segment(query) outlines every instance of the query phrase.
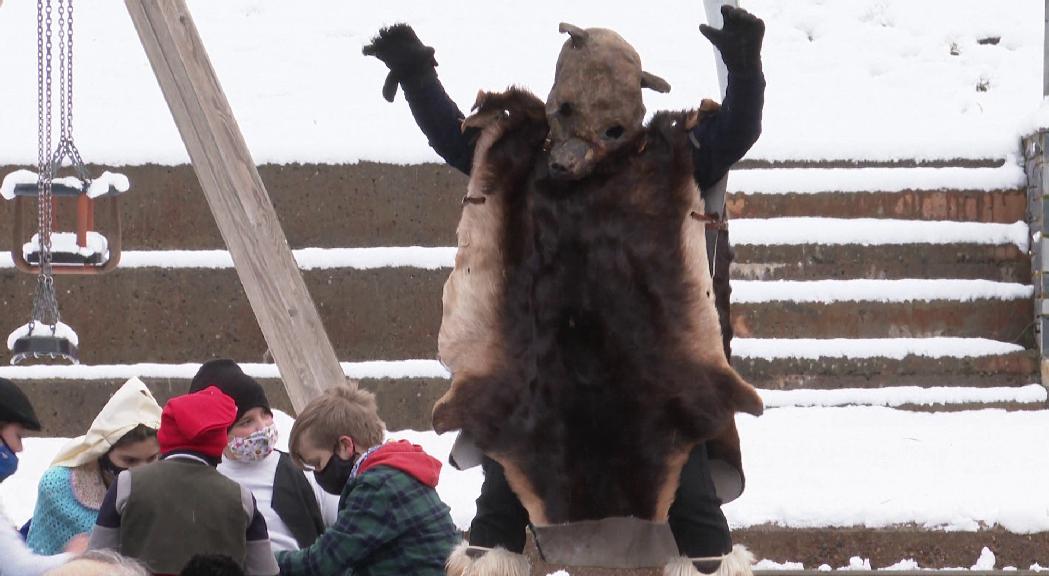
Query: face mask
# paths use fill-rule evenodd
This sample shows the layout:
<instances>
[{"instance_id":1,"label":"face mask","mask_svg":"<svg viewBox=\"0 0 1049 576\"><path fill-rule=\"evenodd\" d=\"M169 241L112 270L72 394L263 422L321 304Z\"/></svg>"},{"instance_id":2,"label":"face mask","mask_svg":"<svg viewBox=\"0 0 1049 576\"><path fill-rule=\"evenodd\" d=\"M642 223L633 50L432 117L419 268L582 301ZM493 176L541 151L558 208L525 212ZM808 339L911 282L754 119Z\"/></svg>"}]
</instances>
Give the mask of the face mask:
<instances>
[{"instance_id":1,"label":"face mask","mask_svg":"<svg viewBox=\"0 0 1049 576\"><path fill-rule=\"evenodd\" d=\"M275 448L278 435L276 425L271 424L245 437L231 437L227 446L232 459L241 462L256 462L264 459L272 453Z\"/></svg>"},{"instance_id":2,"label":"face mask","mask_svg":"<svg viewBox=\"0 0 1049 576\"><path fill-rule=\"evenodd\" d=\"M348 460L342 459L335 451L323 469L315 471L314 474L317 483L324 491L334 495L341 495L342 491L349 479L354 466L354 461L352 458Z\"/></svg>"},{"instance_id":3,"label":"face mask","mask_svg":"<svg viewBox=\"0 0 1049 576\"><path fill-rule=\"evenodd\" d=\"M14 474L18 467L18 456L7 446L6 442L0 441L0 482Z\"/></svg>"}]
</instances>

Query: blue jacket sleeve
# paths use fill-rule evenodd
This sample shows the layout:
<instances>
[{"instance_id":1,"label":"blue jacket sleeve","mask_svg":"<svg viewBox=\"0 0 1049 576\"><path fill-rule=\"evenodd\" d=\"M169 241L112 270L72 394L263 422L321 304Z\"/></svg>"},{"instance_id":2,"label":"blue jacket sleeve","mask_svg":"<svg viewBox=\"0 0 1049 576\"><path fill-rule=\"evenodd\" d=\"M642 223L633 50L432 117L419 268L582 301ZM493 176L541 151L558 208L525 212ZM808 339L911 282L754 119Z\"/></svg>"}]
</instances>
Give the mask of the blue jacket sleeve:
<instances>
[{"instance_id":1,"label":"blue jacket sleeve","mask_svg":"<svg viewBox=\"0 0 1049 576\"><path fill-rule=\"evenodd\" d=\"M718 182L736 162L742 158L760 136L765 85L765 79L761 72L745 75L729 74L726 96L719 111L699 124L693 131L693 145L698 144L693 152L694 179L702 190Z\"/></svg>"},{"instance_id":2,"label":"blue jacket sleeve","mask_svg":"<svg viewBox=\"0 0 1049 576\"><path fill-rule=\"evenodd\" d=\"M402 84L404 93L416 122L426 136L431 147L451 166L466 174L470 173L475 143L472 131L462 133L461 124L465 116L447 94L435 73Z\"/></svg>"}]
</instances>

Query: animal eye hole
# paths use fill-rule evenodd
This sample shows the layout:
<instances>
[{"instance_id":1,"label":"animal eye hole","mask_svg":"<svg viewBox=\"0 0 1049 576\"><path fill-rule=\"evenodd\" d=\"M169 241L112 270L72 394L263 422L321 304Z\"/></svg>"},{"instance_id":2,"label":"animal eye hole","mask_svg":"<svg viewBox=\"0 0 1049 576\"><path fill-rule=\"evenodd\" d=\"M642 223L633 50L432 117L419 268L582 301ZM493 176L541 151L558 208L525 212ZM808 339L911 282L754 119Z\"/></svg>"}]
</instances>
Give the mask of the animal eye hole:
<instances>
[{"instance_id":1,"label":"animal eye hole","mask_svg":"<svg viewBox=\"0 0 1049 576\"><path fill-rule=\"evenodd\" d=\"M618 139L623 135L625 131L623 127L619 125L615 125L607 129L605 133L605 137L609 139Z\"/></svg>"},{"instance_id":2,"label":"animal eye hole","mask_svg":"<svg viewBox=\"0 0 1049 576\"><path fill-rule=\"evenodd\" d=\"M569 103L565 102L559 106L558 111L561 116L567 117L571 116L573 111L572 107Z\"/></svg>"}]
</instances>

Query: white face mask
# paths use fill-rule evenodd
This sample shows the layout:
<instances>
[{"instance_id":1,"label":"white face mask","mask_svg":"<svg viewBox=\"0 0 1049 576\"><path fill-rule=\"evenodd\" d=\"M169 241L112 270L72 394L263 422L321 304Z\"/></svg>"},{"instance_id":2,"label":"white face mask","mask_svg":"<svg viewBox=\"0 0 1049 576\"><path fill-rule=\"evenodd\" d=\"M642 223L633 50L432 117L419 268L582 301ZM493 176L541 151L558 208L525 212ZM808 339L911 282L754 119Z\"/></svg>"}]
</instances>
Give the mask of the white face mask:
<instances>
[{"instance_id":1,"label":"white face mask","mask_svg":"<svg viewBox=\"0 0 1049 576\"><path fill-rule=\"evenodd\" d=\"M277 442L278 432L275 424L271 424L245 437L230 437L227 447L231 458L241 462L254 462L262 460L269 456L275 448Z\"/></svg>"}]
</instances>

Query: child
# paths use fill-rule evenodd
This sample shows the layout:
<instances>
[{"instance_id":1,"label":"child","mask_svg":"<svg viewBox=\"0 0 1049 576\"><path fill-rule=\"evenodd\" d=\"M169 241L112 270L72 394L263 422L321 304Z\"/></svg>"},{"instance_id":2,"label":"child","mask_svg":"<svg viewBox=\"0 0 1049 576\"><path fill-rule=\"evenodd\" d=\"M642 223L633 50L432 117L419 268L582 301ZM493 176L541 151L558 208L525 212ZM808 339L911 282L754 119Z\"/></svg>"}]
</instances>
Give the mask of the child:
<instances>
[{"instance_id":1,"label":"child","mask_svg":"<svg viewBox=\"0 0 1049 576\"><path fill-rule=\"evenodd\" d=\"M160 424L161 409L143 381L132 377L115 393L94 420L86 434L67 443L61 450L40 480L38 497L27 541L30 548L41 554L57 554L74 535L91 532L106 492L121 471L155 461L160 450L155 433Z\"/></svg>"},{"instance_id":2,"label":"child","mask_svg":"<svg viewBox=\"0 0 1049 576\"><path fill-rule=\"evenodd\" d=\"M284 453L274 450L279 438L265 390L253 378L243 373L238 365L231 360L221 359L204 363L192 381L190 392L195 392L212 385L231 397L237 405L237 414L232 427L228 430L229 440L218 468L219 472L252 491L261 512L265 518L273 551L307 548L329 527L334 524L338 507L338 497L327 494Z\"/></svg>"},{"instance_id":3,"label":"child","mask_svg":"<svg viewBox=\"0 0 1049 576\"><path fill-rule=\"evenodd\" d=\"M321 487L332 494L341 494L339 513L335 526L325 532L314 545L304 550L277 553L282 576L323 576L352 573L361 576L394 575L443 576L445 562L460 537L444 504L435 492L441 464L418 447L405 441L383 443L384 425L378 416L374 396L369 392L345 385L329 389L305 407L293 427L290 440L291 454L296 463L310 467Z\"/></svg>"},{"instance_id":4,"label":"child","mask_svg":"<svg viewBox=\"0 0 1049 576\"><path fill-rule=\"evenodd\" d=\"M0 378L0 482L14 474L18 465L17 453L22 452L22 437L25 430L39 431L42 427L26 395L9 380ZM13 526L0 526L0 576L38 576L70 559L67 553L48 557L36 555L30 552ZM6 523L7 519L0 506L0 523Z\"/></svg>"},{"instance_id":5,"label":"child","mask_svg":"<svg viewBox=\"0 0 1049 576\"><path fill-rule=\"evenodd\" d=\"M106 494L90 542L90 549L113 549L143 562L156 574L178 574L195 554L227 554L242 565L249 576L275 576L278 572L270 547L265 522L249 491L214 470L227 441L226 431L237 413L234 401L213 386L200 392L172 398L164 407L158 437L162 457L160 461L121 473Z\"/></svg>"}]
</instances>

